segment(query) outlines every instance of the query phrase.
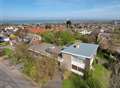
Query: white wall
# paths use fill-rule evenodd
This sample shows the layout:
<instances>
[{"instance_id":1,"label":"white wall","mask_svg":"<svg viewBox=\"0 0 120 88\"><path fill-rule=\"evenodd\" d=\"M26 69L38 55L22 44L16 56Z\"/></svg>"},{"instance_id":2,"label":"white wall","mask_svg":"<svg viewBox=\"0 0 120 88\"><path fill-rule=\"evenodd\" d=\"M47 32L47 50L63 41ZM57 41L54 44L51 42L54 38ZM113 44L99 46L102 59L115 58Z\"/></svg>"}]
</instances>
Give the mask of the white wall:
<instances>
[{"instance_id":1,"label":"white wall","mask_svg":"<svg viewBox=\"0 0 120 88\"><path fill-rule=\"evenodd\" d=\"M71 64L75 65L83 69L85 69L85 64L84 60L81 59L81 60L72 56L71 57Z\"/></svg>"}]
</instances>

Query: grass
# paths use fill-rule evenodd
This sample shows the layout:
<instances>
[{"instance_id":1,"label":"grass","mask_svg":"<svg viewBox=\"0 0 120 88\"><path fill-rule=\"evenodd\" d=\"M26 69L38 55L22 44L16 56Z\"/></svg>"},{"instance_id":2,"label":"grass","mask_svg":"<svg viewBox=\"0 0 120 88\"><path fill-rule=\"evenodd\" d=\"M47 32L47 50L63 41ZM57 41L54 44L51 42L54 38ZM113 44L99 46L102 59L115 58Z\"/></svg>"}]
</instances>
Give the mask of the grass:
<instances>
[{"instance_id":1,"label":"grass","mask_svg":"<svg viewBox=\"0 0 120 88\"><path fill-rule=\"evenodd\" d=\"M61 88L88 88L86 82L87 81L85 81L78 75L72 73L69 79L67 79L63 80L63 87Z\"/></svg>"},{"instance_id":2,"label":"grass","mask_svg":"<svg viewBox=\"0 0 120 88\"><path fill-rule=\"evenodd\" d=\"M95 67L95 69L92 74L94 76L92 77L96 79L102 84L102 88L109 88L109 81L110 75L110 71L106 69L103 65L99 64L96 64Z\"/></svg>"},{"instance_id":3,"label":"grass","mask_svg":"<svg viewBox=\"0 0 120 88\"><path fill-rule=\"evenodd\" d=\"M9 56L8 57L12 55L13 51L11 49L7 48L6 47L3 51L5 55Z\"/></svg>"},{"instance_id":4,"label":"grass","mask_svg":"<svg viewBox=\"0 0 120 88\"><path fill-rule=\"evenodd\" d=\"M94 82L93 86L95 83L95 85L97 85L96 82L97 80L97 83L101 84L100 85L100 87L98 88L109 88L109 82L110 74L111 72L104 67L104 66L100 64L96 64L94 70L93 72L92 70L92 78L96 80L88 79L90 80L88 81L90 81ZM81 87L86 88L90 88L88 87L86 86L88 85L87 82L88 80L85 80L81 78L79 77L81 76L74 77L72 75L70 79L67 79L63 80L63 87L61 88L83 88ZM93 87L89 87L91 88ZM95 86L94 88L96 88Z\"/></svg>"},{"instance_id":5,"label":"grass","mask_svg":"<svg viewBox=\"0 0 120 88\"><path fill-rule=\"evenodd\" d=\"M97 65L95 62L94 67L94 71L92 73L93 77L99 81L101 83L102 87L103 88L109 88L109 82L111 71L106 68L105 68L103 64L108 63L109 63L111 59L109 54L101 51L100 50L97 54L96 58L97 58L99 62L98 63Z\"/></svg>"},{"instance_id":6,"label":"grass","mask_svg":"<svg viewBox=\"0 0 120 88\"><path fill-rule=\"evenodd\" d=\"M95 68L91 71L92 73L91 72L92 76L91 74L92 78L93 79L85 80L81 78L79 77L81 76L74 77L73 74L70 76L70 79L67 79L63 80L63 88L93 88L93 87L86 87L85 85L87 85L90 86L90 85L88 85L88 82L87 84L88 80L90 83L91 85L92 86L95 85L94 88L96 88L97 87L96 84L97 86L96 82L97 83L101 84L99 85L100 87L98 88L109 88L109 82L111 71L104 67L104 65L100 63L96 64L95 62L94 67ZM98 57L99 61L104 63L105 62L106 64L106 60L104 59L102 59ZM91 84L92 83L93 81L93 84ZM78 83L75 83L76 82ZM83 87L80 87L81 86Z\"/></svg>"},{"instance_id":7,"label":"grass","mask_svg":"<svg viewBox=\"0 0 120 88\"><path fill-rule=\"evenodd\" d=\"M63 87L64 88L74 88L74 86L73 82L70 78L70 76L74 75L71 73L73 72L67 71L65 71L64 74Z\"/></svg>"},{"instance_id":8,"label":"grass","mask_svg":"<svg viewBox=\"0 0 120 88\"><path fill-rule=\"evenodd\" d=\"M5 46L10 44L7 42L2 42L1 41L0 46Z\"/></svg>"},{"instance_id":9,"label":"grass","mask_svg":"<svg viewBox=\"0 0 120 88\"><path fill-rule=\"evenodd\" d=\"M63 88L74 88L74 84L73 84L72 80L66 79L67 80L63 80Z\"/></svg>"}]
</instances>

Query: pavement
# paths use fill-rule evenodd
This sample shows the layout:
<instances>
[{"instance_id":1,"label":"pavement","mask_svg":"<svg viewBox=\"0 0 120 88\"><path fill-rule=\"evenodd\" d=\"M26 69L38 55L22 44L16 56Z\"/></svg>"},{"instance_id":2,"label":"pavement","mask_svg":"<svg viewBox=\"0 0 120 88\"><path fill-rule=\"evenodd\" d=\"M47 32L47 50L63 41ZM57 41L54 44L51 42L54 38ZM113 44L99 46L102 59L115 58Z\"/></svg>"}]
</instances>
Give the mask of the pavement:
<instances>
[{"instance_id":1,"label":"pavement","mask_svg":"<svg viewBox=\"0 0 120 88\"><path fill-rule=\"evenodd\" d=\"M16 69L13 65L9 65L9 62L6 60L1 60L1 57L0 60L0 88L41 88L39 87L38 87L36 83L23 75L23 74Z\"/></svg>"}]
</instances>

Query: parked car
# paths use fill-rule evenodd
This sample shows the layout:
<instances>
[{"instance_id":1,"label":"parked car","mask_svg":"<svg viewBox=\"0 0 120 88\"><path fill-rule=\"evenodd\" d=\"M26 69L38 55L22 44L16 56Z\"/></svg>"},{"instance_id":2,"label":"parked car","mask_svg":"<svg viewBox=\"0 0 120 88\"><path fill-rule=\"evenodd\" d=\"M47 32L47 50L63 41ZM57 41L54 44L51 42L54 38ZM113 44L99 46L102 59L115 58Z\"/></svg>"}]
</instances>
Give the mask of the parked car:
<instances>
[{"instance_id":1,"label":"parked car","mask_svg":"<svg viewBox=\"0 0 120 88\"><path fill-rule=\"evenodd\" d=\"M0 43L4 42L4 38L2 37L0 37Z\"/></svg>"}]
</instances>

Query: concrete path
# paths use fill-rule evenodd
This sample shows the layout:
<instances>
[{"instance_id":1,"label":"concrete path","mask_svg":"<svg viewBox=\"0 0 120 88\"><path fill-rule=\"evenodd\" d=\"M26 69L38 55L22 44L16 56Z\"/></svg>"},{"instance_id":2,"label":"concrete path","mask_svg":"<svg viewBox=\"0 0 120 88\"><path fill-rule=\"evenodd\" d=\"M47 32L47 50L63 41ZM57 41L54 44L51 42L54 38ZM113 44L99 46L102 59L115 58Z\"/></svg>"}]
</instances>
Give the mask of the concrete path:
<instances>
[{"instance_id":1,"label":"concrete path","mask_svg":"<svg viewBox=\"0 0 120 88\"><path fill-rule=\"evenodd\" d=\"M27 78L20 72L16 69L15 68L14 66L10 66L7 61L1 61L0 59L0 88L40 88L36 86L38 85L37 84L33 82L33 81L28 78Z\"/></svg>"}]
</instances>

